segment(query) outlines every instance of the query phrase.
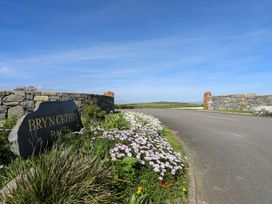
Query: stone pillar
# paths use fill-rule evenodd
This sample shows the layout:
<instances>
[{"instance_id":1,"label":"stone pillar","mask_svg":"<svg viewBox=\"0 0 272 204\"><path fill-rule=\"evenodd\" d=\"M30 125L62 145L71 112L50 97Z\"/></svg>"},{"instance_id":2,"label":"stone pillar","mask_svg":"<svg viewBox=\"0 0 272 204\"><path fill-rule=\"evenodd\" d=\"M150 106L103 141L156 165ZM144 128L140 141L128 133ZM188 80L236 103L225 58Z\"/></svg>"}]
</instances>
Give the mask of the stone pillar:
<instances>
[{"instance_id":1,"label":"stone pillar","mask_svg":"<svg viewBox=\"0 0 272 204\"><path fill-rule=\"evenodd\" d=\"M207 111L208 109L208 101L212 95L210 91L208 91L204 93L204 102L203 100L204 106L204 111Z\"/></svg>"}]
</instances>

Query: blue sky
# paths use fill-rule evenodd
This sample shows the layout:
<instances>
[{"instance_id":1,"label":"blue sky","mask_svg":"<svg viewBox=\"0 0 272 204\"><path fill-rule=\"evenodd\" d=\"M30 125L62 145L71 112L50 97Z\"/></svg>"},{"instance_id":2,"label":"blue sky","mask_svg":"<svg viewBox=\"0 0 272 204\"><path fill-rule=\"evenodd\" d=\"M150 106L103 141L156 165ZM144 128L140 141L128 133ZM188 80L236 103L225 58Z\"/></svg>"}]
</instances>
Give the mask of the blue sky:
<instances>
[{"instance_id":1,"label":"blue sky","mask_svg":"<svg viewBox=\"0 0 272 204\"><path fill-rule=\"evenodd\" d=\"M44 90L56 91L102 93L107 90L111 90L115 92L117 103L161 101L183 101L198 102L202 100L203 93L208 89L215 95L238 93L248 93L267 94L272 93L272 0L220 0L213 1L193 0L189 1L177 0L45 0L0 0L0 89L12 89L18 86L34 85Z\"/></svg>"}]
</instances>

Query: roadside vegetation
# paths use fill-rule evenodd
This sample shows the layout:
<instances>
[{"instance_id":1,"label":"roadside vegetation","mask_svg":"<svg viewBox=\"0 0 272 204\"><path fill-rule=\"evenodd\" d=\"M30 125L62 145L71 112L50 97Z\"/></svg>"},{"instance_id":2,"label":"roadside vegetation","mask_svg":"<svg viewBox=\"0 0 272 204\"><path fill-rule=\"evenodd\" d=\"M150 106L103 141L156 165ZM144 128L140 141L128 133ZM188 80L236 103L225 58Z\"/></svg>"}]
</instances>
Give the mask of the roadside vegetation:
<instances>
[{"instance_id":1,"label":"roadside vegetation","mask_svg":"<svg viewBox=\"0 0 272 204\"><path fill-rule=\"evenodd\" d=\"M237 114L248 115L260 116L267 117L272 117L272 106L258 106L251 108L252 109L246 111L242 110L222 110L208 111L211 112L221 112Z\"/></svg>"},{"instance_id":2,"label":"roadside vegetation","mask_svg":"<svg viewBox=\"0 0 272 204\"><path fill-rule=\"evenodd\" d=\"M211 111L211 110L208 112L219 112L228 113L237 114L248 115L252 115L252 111L248 110L249 111L241 110L230 110L224 109L226 110L217 110Z\"/></svg>"},{"instance_id":3,"label":"roadside vegetation","mask_svg":"<svg viewBox=\"0 0 272 204\"><path fill-rule=\"evenodd\" d=\"M8 136L12 128L15 126L16 122L16 118L12 118L14 119L8 119L0 121L1 122L0 133L0 169L1 171L1 166L11 163L16 157L11 151L8 139Z\"/></svg>"},{"instance_id":4,"label":"roadside vegetation","mask_svg":"<svg viewBox=\"0 0 272 204\"><path fill-rule=\"evenodd\" d=\"M181 145L172 133L161 125L160 121L151 116L140 113L130 112L122 112L108 115L97 107L85 106L82 116L84 127L79 133L68 133L57 139L51 151L23 160L10 152L7 137L11 127L15 123L7 122L10 126L0 131L1 136L0 151L0 189L4 187L11 181L15 179L16 186L0 196L1 203L19 204L30 203L50 203L120 203L139 204L188 203L188 179L186 158Z\"/></svg>"},{"instance_id":5,"label":"roadside vegetation","mask_svg":"<svg viewBox=\"0 0 272 204\"><path fill-rule=\"evenodd\" d=\"M257 116L261 116L272 117L272 106L260 106L256 107L253 107L251 110L252 114Z\"/></svg>"},{"instance_id":6,"label":"roadside vegetation","mask_svg":"<svg viewBox=\"0 0 272 204\"><path fill-rule=\"evenodd\" d=\"M132 109L149 108L166 108L164 109L173 108L178 108L195 107L203 107L203 105L201 104L183 103L173 102L159 102L155 103L147 103L129 104L116 104L115 107L117 109Z\"/></svg>"}]
</instances>

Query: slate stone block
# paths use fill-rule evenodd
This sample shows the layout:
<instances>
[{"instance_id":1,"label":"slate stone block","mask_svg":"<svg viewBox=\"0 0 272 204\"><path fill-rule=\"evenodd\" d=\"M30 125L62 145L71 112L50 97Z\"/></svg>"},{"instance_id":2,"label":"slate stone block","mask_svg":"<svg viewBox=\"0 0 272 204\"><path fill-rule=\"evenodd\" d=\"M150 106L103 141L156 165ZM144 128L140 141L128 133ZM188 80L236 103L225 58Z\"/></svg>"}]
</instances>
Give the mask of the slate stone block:
<instances>
[{"instance_id":1,"label":"slate stone block","mask_svg":"<svg viewBox=\"0 0 272 204\"><path fill-rule=\"evenodd\" d=\"M19 119L16 125L12 131L9 136L9 140L12 144L11 147L12 151L23 158L27 158L32 155L36 155L45 150L48 150L52 145L54 140L59 137L63 136L62 133L66 133L72 131L79 131L83 127L80 118L77 107L71 99L70 101L53 101L41 102L41 103L34 112L28 114Z\"/></svg>"}]
</instances>

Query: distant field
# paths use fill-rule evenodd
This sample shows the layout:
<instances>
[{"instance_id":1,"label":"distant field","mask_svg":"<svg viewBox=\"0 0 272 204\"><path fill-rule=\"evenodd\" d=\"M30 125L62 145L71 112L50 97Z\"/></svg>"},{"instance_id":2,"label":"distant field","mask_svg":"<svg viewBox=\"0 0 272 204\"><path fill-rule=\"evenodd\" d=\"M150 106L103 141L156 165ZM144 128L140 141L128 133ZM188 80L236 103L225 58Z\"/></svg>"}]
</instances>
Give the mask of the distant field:
<instances>
[{"instance_id":1,"label":"distant field","mask_svg":"<svg viewBox=\"0 0 272 204\"><path fill-rule=\"evenodd\" d=\"M200 104L184 103L176 103L170 102L168 103L164 102L162 103L147 103L129 104L116 104L115 107L117 109L128 109L145 108L178 108L195 107L200 107L204 106Z\"/></svg>"}]
</instances>

